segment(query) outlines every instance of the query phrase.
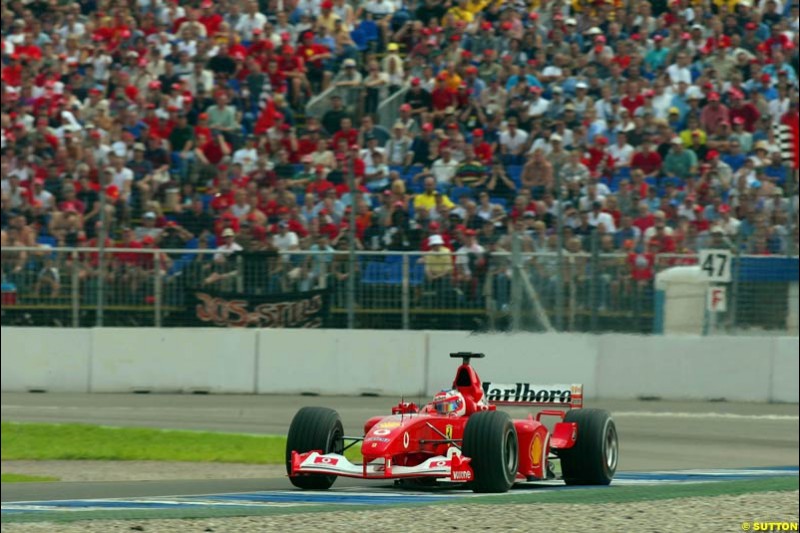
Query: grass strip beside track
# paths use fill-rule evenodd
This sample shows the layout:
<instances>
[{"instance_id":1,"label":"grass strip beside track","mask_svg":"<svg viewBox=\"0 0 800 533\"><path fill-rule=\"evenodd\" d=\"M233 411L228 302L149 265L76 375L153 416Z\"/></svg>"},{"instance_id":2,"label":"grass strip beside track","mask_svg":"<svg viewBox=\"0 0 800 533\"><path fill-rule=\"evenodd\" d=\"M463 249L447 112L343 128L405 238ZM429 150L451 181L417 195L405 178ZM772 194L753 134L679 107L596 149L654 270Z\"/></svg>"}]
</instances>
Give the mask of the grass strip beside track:
<instances>
[{"instance_id":1,"label":"grass strip beside track","mask_svg":"<svg viewBox=\"0 0 800 533\"><path fill-rule=\"evenodd\" d=\"M4 483L33 482L50 482L59 481L59 478L47 476L34 476L22 474L8 473L4 473L0 475L0 480Z\"/></svg>"},{"instance_id":2,"label":"grass strip beside track","mask_svg":"<svg viewBox=\"0 0 800 533\"><path fill-rule=\"evenodd\" d=\"M763 492L798 491L798 476L754 480L649 486L630 486L591 488L577 488L573 490L549 491L545 488L533 490L521 490L502 495L473 498L461 498L433 503L428 501L417 504L385 505L313 505L292 507L266 506L203 508L195 508L175 510L141 510L26 513L10 514L3 517L3 523L22 522L68 522L103 519L128 520L183 518L212 518L243 516L257 516L336 511L359 511L442 505L520 504L525 503L550 504L586 504L627 503L631 502L734 495Z\"/></svg>"},{"instance_id":3,"label":"grass strip beside track","mask_svg":"<svg viewBox=\"0 0 800 533\"><path fill-rule=\"evenodd\" d=\"M3 422L0 434L1 438L0 453L3 460L133 460L262 464L283 464L285 459L286 436L253 435L137 428L123 428L78 424L50 424ZM353 461L360 457L357 446L348 450L347 456Z\"/></svg>"}]
</instances>

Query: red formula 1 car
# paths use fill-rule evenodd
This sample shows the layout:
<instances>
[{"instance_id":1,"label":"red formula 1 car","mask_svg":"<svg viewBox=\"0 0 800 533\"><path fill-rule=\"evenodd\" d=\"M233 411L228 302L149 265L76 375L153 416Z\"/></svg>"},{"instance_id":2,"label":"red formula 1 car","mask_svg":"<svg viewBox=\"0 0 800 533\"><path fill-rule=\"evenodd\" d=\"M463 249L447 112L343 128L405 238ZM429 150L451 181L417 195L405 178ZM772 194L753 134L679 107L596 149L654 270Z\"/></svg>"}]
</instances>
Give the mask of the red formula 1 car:
<instances>
[{"instance_id":1,"label":"red formula 1 car","mask_svg":"<svg viewBox=\"0 0 800 533\"><path fill-rule=\"evenodd\" d=\"M560 460L561 476L567 484L608 485L614 476L618 461L618 440L615 424L608 411L582 408L582 385L538 386L522 383L503 385L481 381L469 360L485 356L477 353L453 353L450 357L461 358L452 389L437 394L431 403L419 408L412 403L401 402L392 409L392 415L372 417L364 424L364 437L345 437L339 415L334 410L320 407L304 407L296 414L289 429L286 452L287 472L292 485L305 489L328 489L338 476L371 479L390 479L435 482L440 481L465 483L476 492L506 492L515 482L556 479L554 463ZM520 420L513 420L504 412L496 410L497 405L556 407L560 410L546 409ZM362 463L354 464L344 456L344 450L361 441ZM541 421L543 417L559 417L551 432Z\"/></svg>"}]
</instances>

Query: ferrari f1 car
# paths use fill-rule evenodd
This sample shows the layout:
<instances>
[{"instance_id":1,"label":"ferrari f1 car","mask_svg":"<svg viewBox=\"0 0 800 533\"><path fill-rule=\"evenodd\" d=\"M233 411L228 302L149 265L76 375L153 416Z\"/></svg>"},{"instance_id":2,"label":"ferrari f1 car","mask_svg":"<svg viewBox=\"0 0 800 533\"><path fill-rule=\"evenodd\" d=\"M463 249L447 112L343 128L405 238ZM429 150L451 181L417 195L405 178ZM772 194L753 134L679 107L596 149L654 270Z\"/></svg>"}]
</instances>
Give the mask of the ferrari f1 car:
<instances>
[{"instance_id":1,"label":"ferrari f1 car","mask_svg":"<svg viewBox=\"0 0 800 533\"><path fill-rule=\"evenodd\" d=\"M561 478L569 485L607 485L612 481L618 462L618 438L615 424L607 410L583 409L582 385L535 386L525 383L505 385L481 381L469 360L483 358L483 354L458 352L449 355L462 359L451 389L437 394L431 402L422 407L403 401L393 408L391 415L370 418L365 424L363 437L346 437L337 411L321 407L303 407L295 416L289 429L286 452L287 472L292 485L304 489L328 489L339 476L369 479L391 479L433 484L439 482L464 483L477 492L506 492L516 482L557 479L555 463L560 462ZM545 409L524 419L513 420L505 412L497 410L497 405L541 407ZM362 462L355 465L344 456L345 450L360 442ZM557 417L551 432L541 420L545 417Z\"/></svg>"}]
</instances>

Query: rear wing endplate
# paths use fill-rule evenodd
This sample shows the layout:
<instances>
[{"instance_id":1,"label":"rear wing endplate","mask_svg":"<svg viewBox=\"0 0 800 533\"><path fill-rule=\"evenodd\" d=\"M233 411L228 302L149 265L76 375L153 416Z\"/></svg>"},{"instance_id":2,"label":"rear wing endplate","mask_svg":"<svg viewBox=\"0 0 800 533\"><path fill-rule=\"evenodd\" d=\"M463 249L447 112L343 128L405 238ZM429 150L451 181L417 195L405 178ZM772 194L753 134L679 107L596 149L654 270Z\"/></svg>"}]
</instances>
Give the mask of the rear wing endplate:
<instances>
[{"instance_id":1,"label":"rear wing endplate","mask_svg":"<svg viewBox=\"0 0 800 533\"><path fill-rule=\"evenodd\" d=\"M583 404L583 384L555 385L538 385L526 383L519 383L505 384L490 382L483 382L482 386L486 400L491 404L503 406L529 406L575 408L581 408Z\"/></svg>"}]
</instances>

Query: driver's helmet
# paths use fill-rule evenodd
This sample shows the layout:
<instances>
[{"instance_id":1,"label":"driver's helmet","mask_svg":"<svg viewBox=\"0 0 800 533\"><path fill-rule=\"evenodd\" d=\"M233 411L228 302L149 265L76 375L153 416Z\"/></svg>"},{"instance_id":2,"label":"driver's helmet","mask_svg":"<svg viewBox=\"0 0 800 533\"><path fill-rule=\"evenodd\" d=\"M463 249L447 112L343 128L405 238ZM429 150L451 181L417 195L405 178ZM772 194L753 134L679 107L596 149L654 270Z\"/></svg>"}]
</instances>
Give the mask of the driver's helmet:
<instances>
[{"instance_id":1,"label":"driver's helmet","mask_svg":"<svg viewBox=\"0 0 800 533\"><path fill-rule=\"evenodd\" d=\"M443 390L435 395L432 403L437 413L442 415L457 416L461 416L465 414L466 410L466 403L463 395L457 390L453 389L451 390Z\"/></svg>"}]
</instances>

